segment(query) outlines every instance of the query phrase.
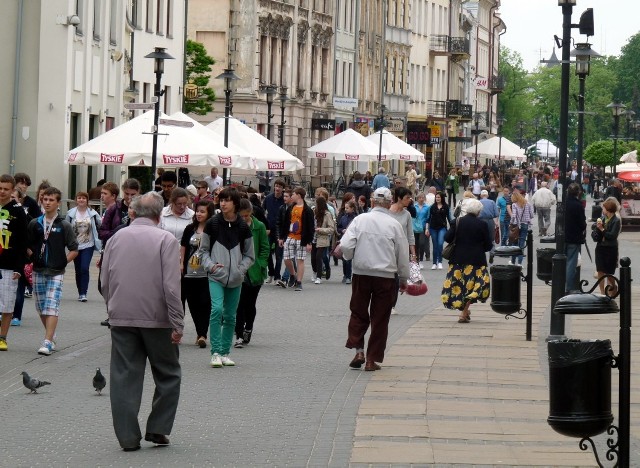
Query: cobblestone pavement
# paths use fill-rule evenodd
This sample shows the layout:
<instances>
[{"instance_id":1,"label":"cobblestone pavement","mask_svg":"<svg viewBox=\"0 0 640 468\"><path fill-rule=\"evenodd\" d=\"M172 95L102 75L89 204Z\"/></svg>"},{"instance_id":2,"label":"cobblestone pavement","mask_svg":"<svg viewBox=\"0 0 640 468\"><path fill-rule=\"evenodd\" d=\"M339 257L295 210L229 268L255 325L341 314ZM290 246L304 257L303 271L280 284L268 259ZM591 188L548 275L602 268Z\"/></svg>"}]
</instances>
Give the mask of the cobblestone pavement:
<instances>
[{"instance_id":1,"label":"cobblestone pavement","mask_svg":"<svg viewBox=\"0 0 640 468\"><path fill-rule=\"evenodd\" d=\"M120 450L112 430L108 390L98 397L90 383L96 367L101 367L108 380L110 341L108 330L98 324L104 317L104 306L92 282L88 304L77 303L72 267L67 272L59 331L58 350L50 358L36 354L43 333L31 299L26 300L23 326L11 328L8 352L0 354L0 407L4 424L2 466L349 466L595 466L592 454L581 452L576 441L557 434L547 425L548 395L545 337L548 333L550 289L535 279L533 342L524 341L524 320L507 320L491 311L487 305L474 307L471 324L458 325L452 312L441 308L439 295L444 271L424 270L430 290L426 297L400 297L398 315L392 315L388 353L381 372L367 373L347 369L353 353L345 348L349 287L342 284L340 266L329 281L317 286L305 281L303 293L265 285L261 293L254 335L249 346L232 352L236 368L210 369L208 351L194 347L195 333L189 316L180 358L183 366L182 396L169 448L154 448L145 442L139 452L125 453ZM610 338L617 353L617 319L609 315L567 320L567 336L581 338ZM633 360L632 400L632 465L640 464L638 413L640 365ZM640 234L624 231L621 254L632 257L633 277L640 266ZM53 384L30 396L20 380L22 370ZM152 379L148 370L140 418L143 430L152 395ZM617 415L617 370L613 370L613 414ZM640 335L633 336L634 356L640 348ZM594 270L587 259L582 272ZM634 305L640 295L634 286Z\"/></svg>"}]
</instances>

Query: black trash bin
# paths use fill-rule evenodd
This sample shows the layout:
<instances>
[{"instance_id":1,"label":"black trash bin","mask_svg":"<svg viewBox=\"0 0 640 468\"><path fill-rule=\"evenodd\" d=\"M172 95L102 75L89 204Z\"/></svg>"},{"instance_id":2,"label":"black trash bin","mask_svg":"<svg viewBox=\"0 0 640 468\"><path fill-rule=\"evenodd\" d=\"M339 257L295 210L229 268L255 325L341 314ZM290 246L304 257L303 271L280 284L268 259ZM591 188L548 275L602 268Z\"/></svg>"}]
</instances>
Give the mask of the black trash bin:
<instances>
[{"instance_id":1,"label":"black trash bin","mask_svg":"<svg viewBox=\"0 0 640 468\"><path fill-rule=\"evenodd\" d=\"M494 265L490 268L491 284L491 300L490 307L496 312L504 314L510 314L519 311L521 307L521 266L517 265Z\"/></svg>"},{"instance_id":2,"label":"black trash bin","mask_svg":"<svg viewBox=\"0 0 640 468\"><path fill-rule=\"evenodd\" d=\"M613 355L610 340L583 341L579 340L564 340L548 342L550 405L548 423L558 433L572 437L592 437L605 431L613 421L611 409L611 362Z\"/></svg>"},{"instance_id":3,"label":"black trash bin","mask_svg":"<svg viewBox=\"0 0 640 468\"><path fill-rule=\"evenodd\" d=\"M543 281L550 281L552 278L552 268L553 264L552 259L556 251L556 248L539 248L536 250L537 256L537 267L536 274L537 278Z\"/></svg>"},{"instance_id":4,"label":"black trash bin","mask_svg":"<svg viewBox=\"0 0 640 468\"><path fill-rule=\"evenodd\" d=\"M599 204L604 200L596 199L598 200L594 200L594 205L592 206L591 217L591 221L595 221L602 216L602 206Z\"/></svg>"}]
</instances>

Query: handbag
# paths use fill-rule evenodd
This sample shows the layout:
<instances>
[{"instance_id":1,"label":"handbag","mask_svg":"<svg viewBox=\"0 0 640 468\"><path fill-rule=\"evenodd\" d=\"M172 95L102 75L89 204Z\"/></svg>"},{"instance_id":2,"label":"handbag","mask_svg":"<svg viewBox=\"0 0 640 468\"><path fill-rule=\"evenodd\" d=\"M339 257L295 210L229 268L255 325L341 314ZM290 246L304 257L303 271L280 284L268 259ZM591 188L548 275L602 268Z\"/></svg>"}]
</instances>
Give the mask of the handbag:
<instances>
[{"instance_id":1,"label":"handbag","mask_svg":"<svg viewBox=\"0 0 640 468\"><path fill-rule=\"evenodd\" d=\"M520 221L519 223L516 217L516 224L510 224L509 227L509 233L508 237L510 245L517 245L520 235Z\"/></svg>"},{"instance_id":2,"label":"handbag","mask_svg":"<svg viewBox=\"0 0 640 468\"><path fill-rule=\"evenodd\" d=\"M494 236L494 240L495 244L499 245L501 243L500 228L497 226L495 226Z\"/></svg>"},{"instance_id":3,"label":"handbag","mask_svg":"<svg viewBox=\"0 0 640 468\"><path fill-rule=\"evenodd\" d=\"M447 260L450 260L453 255L455 248L456 239L457 235L457 222L456 220L455 227L455 232L453 241L447 244L443 249L442 253L442 257Z\"/></svg>"}]
</instances>

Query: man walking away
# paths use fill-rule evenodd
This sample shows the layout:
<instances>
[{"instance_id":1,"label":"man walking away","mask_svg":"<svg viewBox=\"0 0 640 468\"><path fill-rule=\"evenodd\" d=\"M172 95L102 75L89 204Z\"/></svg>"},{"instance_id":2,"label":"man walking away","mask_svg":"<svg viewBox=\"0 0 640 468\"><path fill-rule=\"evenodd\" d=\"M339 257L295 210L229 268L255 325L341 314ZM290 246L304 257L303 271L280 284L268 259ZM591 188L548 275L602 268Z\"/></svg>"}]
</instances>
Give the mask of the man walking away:
<instances>
[{"instance_id":1,"label":"man walking away","mask_svg":"<svg viewBox=\"0 0 640 468\"><path fill-rule=\"evenodd\" d=\"M369 212L358 216L351 222L341 240L340 244L345 260L353 259L352 294L350 303L351 315L348 328L347 348L356 349L356 354L350 364L351 368L359 368L365 363L365 371L373 371L381 369L377 362L383 362L388 333L388 325L396 289L395 274L399 277L400 291L404 291L409 274L409 248L404 229L388 212L393 199L390 190L386 188L379 188L372 195L373 209ZM364 349L364 339L370 323L371 329L366 355Z\"/></svg>"},{"instance_id":2,"label":"man walking away","mask_svg":"<svg viewBox=\"0 0 640 468\"><path fill-rule=\"evenodd\" d=\"M163 206L163 199L156 191L135 198L130 205L135 217L127 229L120 230L108 241L102 263L102 290L108 310L112 339L110 395L114 429L121 447L126 451L139 450L141 435L138 418L142 395L146 362L148 358L156 386L151 411L147 420L145 439L157 445L168 445L180 395L181 374L178 345L183 334L184 316L180 295L180 274L179 243L172 234L157 228Z\"/></svg>"},{"instance_id":3,"label":"man walking away","mask_svg":"<svg viewBox=\"0 0 640 468\"><path fill-rule=\"evenodd\" d=\"M550 227L551 211L551 206L556 204L556 198L552 191L548 189L546 180L540 183L540 188L536 190L531 199L532 204L537 209L539 236L546 236L549 225Z\"/></svg>"}]
</instances>

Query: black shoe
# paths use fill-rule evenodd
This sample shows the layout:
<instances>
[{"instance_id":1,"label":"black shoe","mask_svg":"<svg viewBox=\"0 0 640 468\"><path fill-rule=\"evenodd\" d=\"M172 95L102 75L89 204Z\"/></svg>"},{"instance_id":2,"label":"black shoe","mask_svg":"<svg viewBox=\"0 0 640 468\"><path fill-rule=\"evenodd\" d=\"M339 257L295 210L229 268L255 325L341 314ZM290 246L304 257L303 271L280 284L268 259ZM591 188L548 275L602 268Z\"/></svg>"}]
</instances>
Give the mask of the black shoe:
<instances>
[{"instance_id":1,"label":"black shoe","mask_svg":"<svg viewBox=\"0 0 640 468\"><path fill-rule=\"evenodd\" d=\"M253 330L245 330L247 329L243 330L243 334L242 338L243 344L249 344L251 339L252 331Z\"/></svg>"},{"instance_id":2,"label":"black shoe","mask_svg":"<svg viewBox=\"0 0 640 468\"><path fill-rule=\"evenodd\" d=\"M287 285L282 279L278 279L276 282L276 285L280 287L285 288L287 287Z\"/></svg>"},{"instance_id":3,"label":"black shoe","mask_svg":"<svg viewBox=\"0 0 640 468\"><path fill-rule=\"evenodd\" d=\"M136 451L140 449L142 447L139 445L135 445L137 446L126 447L122 447L123 451L128 452Z\"/></svg>"},{"instance_id":4,"label":"black shoe","mask_svg":"<svg viewBox=\"0 0 640 468\"><path fill-rule=\"evenodd\" d=\"M330 278L331 274L331 270L332 269L328 268L325 271L325 277L328 281Z\"/></svg>"},{"instance_id":5,"label":"black shoe","mask_svg":"<svg viewBox=\"0 0 640 468\"><path fill-rule=\"evenodd\" d=\"M290 276L288 282L287 287L291 288L295 286L296 284L296 280L295 276Z\"/></svg>"},{"instance_id":6,"label":"black shoe","mask_svg":"<svg viewBox=\"0 0 640 468\"><path fill-rule=\"evenodd\" d=\"M492 264L493 264L494 258L494 251L491 251L489 255L489 263Z\"/></svg>"},{"instance_id":7,"label":"black shoe","mask_svg":"<svg viewBox=\"0 0 640 468\"><path fill-rule=\"evenodd\" d=\"M108 317L106 320L100 322L100 325L109 327L110 326Z\"/></svg>"},{"instance_id":8,"label":"black shoe","mask_svg":"<svg viewBox=\"0 0 640 468\"><path fill-rule=\"evenodd\" d=\"M164 446L169 445L169 440L167 436L166 435L150 433L146 433L145 436L145 440L154 443L154 444Z\"/></svg>"}]
</instances>

